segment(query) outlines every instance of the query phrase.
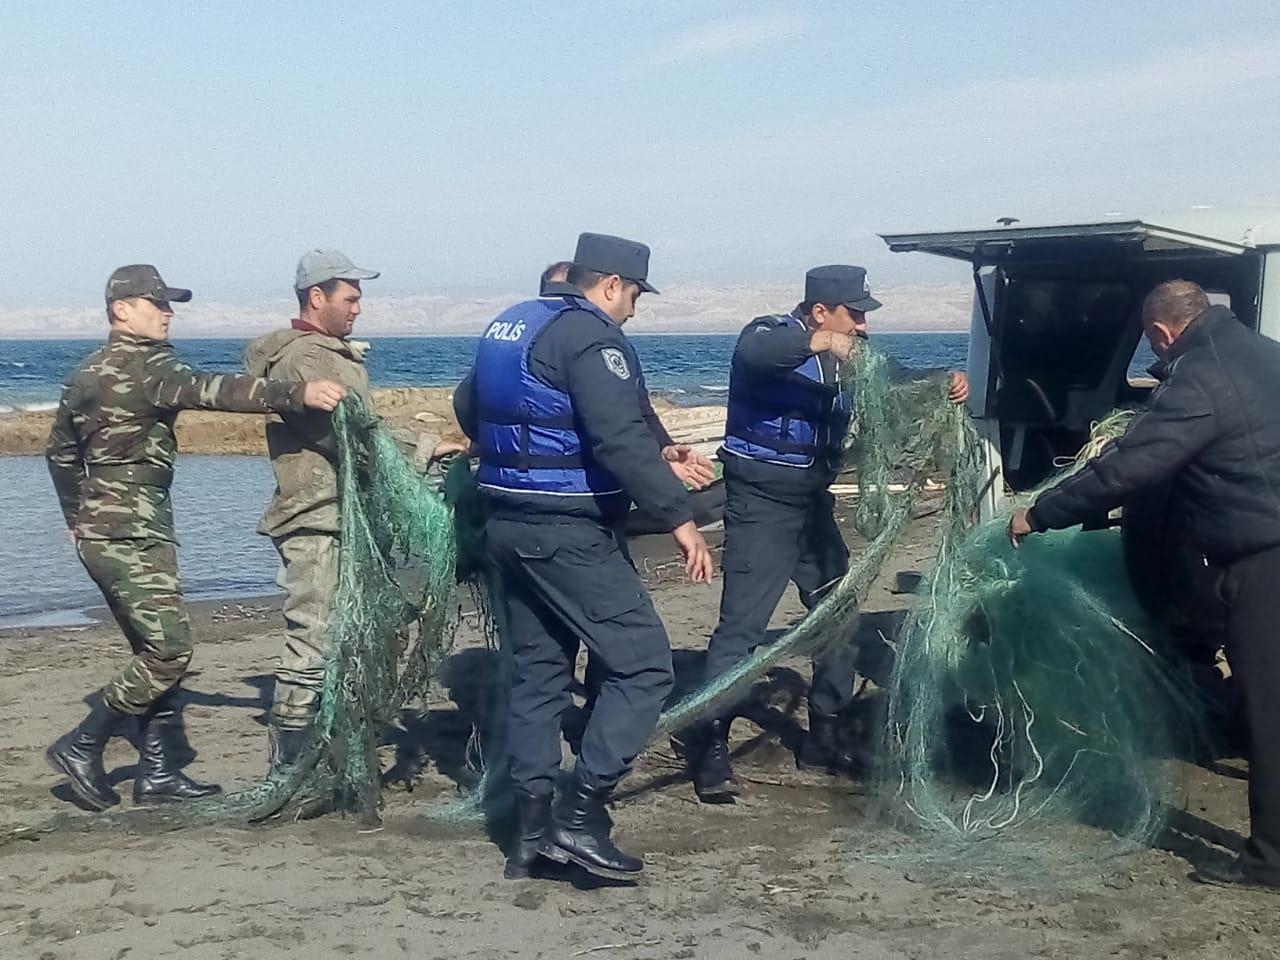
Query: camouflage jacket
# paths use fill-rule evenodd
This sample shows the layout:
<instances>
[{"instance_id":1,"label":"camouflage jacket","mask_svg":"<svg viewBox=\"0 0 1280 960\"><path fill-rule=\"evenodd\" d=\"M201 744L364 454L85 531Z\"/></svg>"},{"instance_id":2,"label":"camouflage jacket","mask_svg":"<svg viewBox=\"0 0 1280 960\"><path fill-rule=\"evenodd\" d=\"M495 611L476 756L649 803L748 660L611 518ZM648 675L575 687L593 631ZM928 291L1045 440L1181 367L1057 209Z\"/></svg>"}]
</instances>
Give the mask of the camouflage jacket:
<instances>
[{"instance_id":1,"label":"camouflage jacket","mask_svg":"<svg viewBox=\"0 0 1280 960\"><path fill-rule=\"evenodd\" d=\"M171 344L112 330L105 345L86 358L67 379L45 455L67 525L81 538L175 540L169 491L177 449L173 426L178 412L189 408L239 412L302 411L303 383L271 382L249 376L216 374L198 370L177 359Z\"/></svg>"},{"instance_id":2,"label":"camouflage jacket","mask_svg":"<svg viewBox=\"0 0 1280 960\"><path fill-rule=\"evenodd\" d=\"M278 487L258 527L260 533L276 538L303 529L337 534L340 529L337 477L337 448L330 414L309 412L269 416L266 427L266 441ZM374 409L363 359L367 344L310 331L291 328L272 332L251 342L244 353L248 373L273 379L330 379L357 393L371 414Z\"/></svg>"}]
</instances>

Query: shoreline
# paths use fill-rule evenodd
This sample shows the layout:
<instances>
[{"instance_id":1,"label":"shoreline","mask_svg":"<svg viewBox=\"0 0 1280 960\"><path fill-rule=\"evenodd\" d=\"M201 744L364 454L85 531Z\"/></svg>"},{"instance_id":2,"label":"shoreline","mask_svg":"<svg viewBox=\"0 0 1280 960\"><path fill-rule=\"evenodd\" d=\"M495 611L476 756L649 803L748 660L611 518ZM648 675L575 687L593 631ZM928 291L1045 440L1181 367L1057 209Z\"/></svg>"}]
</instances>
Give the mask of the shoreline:
<instances>
[{"instance_id":1,"label":"shoreline","mask_svg":"<svg viewBox=\"0 0 1280 960\"><path fill-rule=\"evenodd\" d=\"M115 628L109 609L101 601L68 607L12 614L0 614L0 641L104 627ZM278 615L284 592L274 588L197 597L184 596L184 604L193 623L245 615L244 610L267 609ZM659 534L641 534L628 537L629 548L637 564L657 563L666 559L671 552L670 537ZM702 528L705 537L713 549L718 549L723 539L722 527L718 523Z\"/></svg>"},{"instance_id":2,"label":"shoreline","mask_svg":"<svg viewBox=\"0 0 1280 960\"><path fill-rule=\"evenodd\" d=\"M371 390L379 417L403 444L429 449L441 439L464 440L452 409L453 387L390 387ZM209 411L184 411L177 420L176 429L179 450L183 453L223 455L265 455L264 415L228 413ZM42 456L56 411L51 409L0 414L0 456ZM659 396L654 396L654 407L676 440L681 441L681 429L696 422L701 428L711 421L723 424L724 407L716 405L679 406Z\"/></svg>"},{"instance_id":3,"label":"shoreline","mask_svg":"<svg viewBox=\"0 0 1280 960\"><path fill-rule=\"evenodd\" d=\"M392 330L353 336L353 338L375 340L379 338L410 339L438 339L479 338L481 330L473 329L450 331L425 332ZM740 333L743 325L714 327L683 330L628 330L628 335L649 337L730 336ZM873 336L967 335L971 332L968 323L934 327L875 330ZM99 344L102 337L42 335L32 334L17 336L0 335L0 342L52 342L61 341ZM178 344L185 342L202 341L208 342L250 340L256 335L231 337L225 336L194 335L171 337L171 341Z\"/></svg>"}]
</instances>

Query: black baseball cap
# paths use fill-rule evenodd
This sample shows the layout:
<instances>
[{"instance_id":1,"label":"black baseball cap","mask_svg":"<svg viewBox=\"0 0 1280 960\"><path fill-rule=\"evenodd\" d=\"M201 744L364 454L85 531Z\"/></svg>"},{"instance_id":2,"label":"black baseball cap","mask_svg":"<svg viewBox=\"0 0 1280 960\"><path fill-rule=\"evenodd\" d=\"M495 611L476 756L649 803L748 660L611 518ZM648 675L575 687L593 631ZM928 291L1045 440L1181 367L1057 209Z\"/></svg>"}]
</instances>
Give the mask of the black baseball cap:
<instances>
[{"instance_id":1,"label":"black baseball cap","mask_svg":"<svg viewBox=\"0 0 1280 960\"><path fill-rule=\"evenodd\" d=\"M867 313L883 305L871 295L866 270L862 267L847 265L827 265L813 268L806 273L804 299L806 303L820 303L828 305L844 304L850 309Z\"/></svg>"},{"instance_id":2,"label":"black baseball cap","mask_svg":"<svg viewBox=\"0 0 1280 960\"><path fill-rule=\"evenodd\" d=\"M123 266L114 271L108 279L105 290L105 299L108 304L118 300L134 298L142 298L162 302L189 302L192 297L192 291L188 289L168 287L155 266L143 264Z\"/></svg>"},{"instance_id":3,"label":"black baseball cap","mask_svg":"<svg viewBox=\"0 0 1280 960\"><path fill-rule=\"evenodd\" d=\"M638 284L642 291L655 294L660 292L647 281L650 249L647 245L615 236L590 233L583 233L579 236L573 260L575 266L607 275L615 275Z\"/></svg>"}]
</instances>

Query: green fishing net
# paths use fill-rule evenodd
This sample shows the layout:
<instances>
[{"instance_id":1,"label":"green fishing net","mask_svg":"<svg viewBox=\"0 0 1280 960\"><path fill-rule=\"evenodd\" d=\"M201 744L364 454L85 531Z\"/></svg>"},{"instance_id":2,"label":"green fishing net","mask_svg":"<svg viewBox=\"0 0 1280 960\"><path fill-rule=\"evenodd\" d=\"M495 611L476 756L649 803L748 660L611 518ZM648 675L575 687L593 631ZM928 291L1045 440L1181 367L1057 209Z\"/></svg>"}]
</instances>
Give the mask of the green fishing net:
<instances>
[{"instance_id":1,"label":"green fishing net","mask_svg":"<svg viewBox=\"0 0 1280 960\"><path fill-rule=\"evenodd\" d=\"M662 713L658 733L674 732L737 701L780 661L848 642L862 601L917 514L938 511L938 554L893 645L894 666L882 694L887 704L878 793L886 809L899 810L940 851L1026 836L1044 839L1066 823L1094 823L1129 841L1150 839L1162 824L1171 785L1163 762L1198 736L1199 706L1179 666L1165 659L1159 626L1146 616L1128 586L1117 533L1070 531L1032 537L1016 552L1003 537L1004 517L974 526L978 498L998 478L985 475L980 447L966 412L948 400L945 381L890 384L883 355L865 346L843 372L857 404L844 451L859 486L853 522L866 544L805 619ZM466 582L489 649L488 704L467 749L475 777L454 803L430 805L426 815L447 821L472 820L507 810L505 714L513 670L499 640L500 583L487 575L483 559L484 507L464 459L448 468L441 491L424 480L377 423L349 399L336 413L342 505L342 565L321 711L304 757L287 774L230 794L168 809L56 818L13 835L33 836L65 825L162 827L215 822L248 822L290 812L338 810L376 818L380 793L379 742L405 708L423 701L453 643L455 578ZM942 479L941 504L923 502L929 480ZM1099 442L1123 428L1119 418L1101 426Z\"/></svg>"},{"instance_id":2,"label":"green fishing net","mask_svg":"<svg viewBox=\"0 0 1280 960\"><path fill-rule=\"evenodd\" d=\"M772 642L762 645L733 668L681 699L661 715L658 733L671 733L714 714L742 699L753 684L786 658L819 654L830 645L847 642L857 619L859 603L879 575L910 522L925 481L940 472L949 477L947 494L976 488L977 459L967 419L961 408L947 401L948 385L937 379L898 385L890 383L885 356L864 345L853 362L843 366L846 390L855 398L855 413L843 448L859 479L859 497L855 510L855 525L869 544L851 559L848 571L840 580L828 586L820 602L799 623ZM894 482L899 482L902 491L894 493Z\"/></svg>"},{"instance_id":3,"label":"green fishing net","mask_svg":"<svg viewBox=\"0 0 1280 960\"><path fill-rule=\"evenodd\" d=\"M332 416L339 454L338 477L341 506L340 574L330 629L330 649L318 714L297 764L239 791L169 807L96 814L89 817L60 814L36 826L14 831L9 838L40 835L62 828L169 828L208 823L246 823L277 815L339 811L374 821L378 815L382 777L378 754L380 739L397 720L402 709L424 701L441 662L451 649L455 623L452 603L457 555L452 506L417 470L378 421L363 409L357 396L349 395Z\"/></svg>"},{"instance_id":4,"label":"green fishing net","mask_svg":"<svg viewBox=\"0 0 1280 960\"><path fill-rule=\"evenodd\" d=\"M926 832L969 847L998 837L1039 844L1067 823L1099 825L1123 847L1152 840L1164 825L1175 785L1171 758L1196 754L1206 742L1202 705L1184 662L1167 658L1165 628L1142 607L1129 584L1119 533L1113 529L1056 531L1029 537L1015 550L1005 535L1008 514L969 529L952 502L945 514L937 557L897 638L895 664L887 692L888 722L882 786L886 795L901 801ZM1090 446L1066 472L1076 469L1124 428L1124 416L1100 423Z\"/></svg>"},{"instance_id":5,"label":"green fishing net","mask_svg":"<svg viewBox=\"0 0 1280 960\"><path fill-rule=\"evenodd\" d=\"M882 356L867 348L845 369L857 408L845 449L859 483L852 521L868 545L854 554L848 572L798 625L663 713L661 730L677 730L736 702L778 662L848 640L859 604L918 509L927 477L944 480L935 559L896 638L892 638L893 666L882 696L888 717L879 751L878 809L896 813L925 841L922 848L953 864L975 864L975 849L1027 852L1068 824L1094 824L1125 844L1151 840L1163 826L1174 786L1167 759L1197 751L1205 741L1201 706L1182 663L1166 658L1164 630L1140 605L1128 582L1118 532L1070 530L1033 536L1015 551L1004 534L1008 513L976 526L977 503L997 477L985 475L979 441L966 414L949 400L939 380L891 385ZM1090 445L1064 473L1078 467L1122 431L1128 417L1117 414L1097 426Z\"/></svg>"}]
</instances>

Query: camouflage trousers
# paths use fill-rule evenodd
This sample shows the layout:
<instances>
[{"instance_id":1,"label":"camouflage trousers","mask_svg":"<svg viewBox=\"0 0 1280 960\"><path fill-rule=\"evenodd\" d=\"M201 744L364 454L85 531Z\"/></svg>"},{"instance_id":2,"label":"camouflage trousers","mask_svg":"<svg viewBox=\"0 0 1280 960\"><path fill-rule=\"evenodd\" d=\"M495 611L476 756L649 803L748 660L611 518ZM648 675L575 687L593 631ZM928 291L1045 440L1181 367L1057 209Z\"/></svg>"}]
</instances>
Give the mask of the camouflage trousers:
<instances>
[{"instance_id":1,"label":"camouflage trousers","mask_svg":"<svg viewBox=\"0 0 1280 960\"><path fill-rule=\"evenodd\" d=\"M129 643L134 656L102 690L108 705L126 714L144 713L157 699L181 680L192 657L190 625L181 594L175 545L170 542L146 539L104 540L77 538L76 548L83 565L102 592L110 610Z\"/></svg>"},{"instance_id":2,"label":"camouflage trousers","mask_svg":"<svg viewBox=\"0 0 1280 960\"><path fill-rule=\"evenodd\" d=\"M318 709L325 676L328 647L328 630L332 613L332 602L338 588L339 540L334 534L320 531L301 530L272 540L283 562L276 582L285 592L283 611L286 625L284 645L278 665L271 714L271 721L280 727L296 729L307 726Z\"/></svg>"}]
</instances>

